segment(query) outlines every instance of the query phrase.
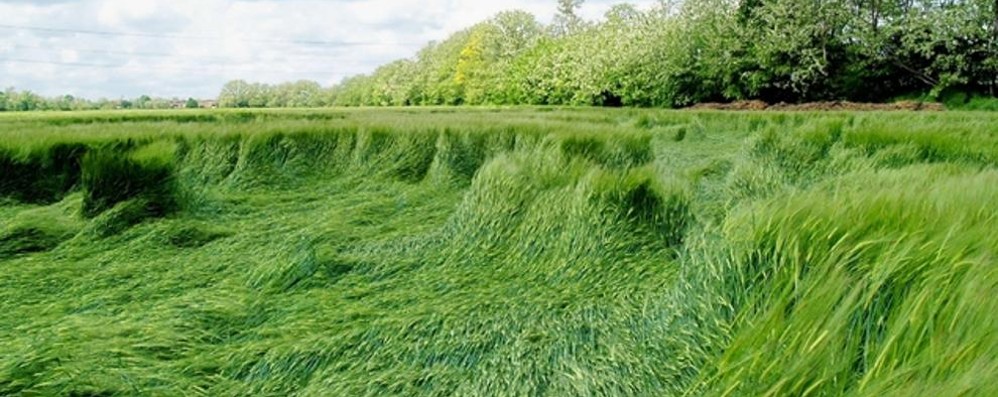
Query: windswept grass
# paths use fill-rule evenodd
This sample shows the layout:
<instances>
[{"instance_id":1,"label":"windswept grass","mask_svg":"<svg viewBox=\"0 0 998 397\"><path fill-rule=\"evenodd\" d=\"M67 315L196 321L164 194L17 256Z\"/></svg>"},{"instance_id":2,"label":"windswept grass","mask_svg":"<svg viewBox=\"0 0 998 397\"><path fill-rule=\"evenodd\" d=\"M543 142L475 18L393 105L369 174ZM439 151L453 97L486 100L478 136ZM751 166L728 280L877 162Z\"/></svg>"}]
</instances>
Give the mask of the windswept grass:
<instances>
[{"instance_id":1,"label":"windswept grass","mask_svg":"<svg viewBox=\"0 0 998 397\"><path fill-rule=\"evenodd\" d=\"M984 113L898 114L774 114L567 109L428 109L396 110L134 112L0 115L0 391L0 395L430 395L598 395L602 396L667 395L994 395L998 364L998 309L989 298L997 293L998 117Z\"/></svg>"}]
</instances>

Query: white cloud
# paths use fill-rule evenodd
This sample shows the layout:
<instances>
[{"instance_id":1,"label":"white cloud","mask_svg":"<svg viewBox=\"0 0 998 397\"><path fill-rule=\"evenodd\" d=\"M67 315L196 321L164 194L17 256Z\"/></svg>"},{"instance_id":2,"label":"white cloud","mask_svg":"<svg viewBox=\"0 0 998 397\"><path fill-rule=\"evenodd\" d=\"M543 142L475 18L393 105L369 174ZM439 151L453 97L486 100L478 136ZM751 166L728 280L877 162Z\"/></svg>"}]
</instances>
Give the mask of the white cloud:
<instances>
[{"instance_id":1,"label":"white cloud","mask_svg":"<svg viewBox=\"0 0 998 397\"><path fill-rule=\"evenodd\" d=\"M328 85L348 75L368 72L390 60L412 56L427 42L442 38L504 10L519 9L533 13L542 21L550 21L556 1L511 0L502 2L483 2L475 0L149 0L64 0L0 2L0 71L0 86L14 86L48 95L70 94L89 97L134 97L140 95L212 97L227 80L240 79L274 83L308 78ZM598 18L615 0L588 0L582 11L587 18ZM634 0L633 4L648 6L656 0Z\"/></svg>"},{"instance_id":2,"label":"white cloud","mask_svg":"<svg viewBox=\"0 0 998 397\"><path fill-rule=\"evenodd\" d=\"M104 0L99 8L98 17L98 21L102 24L109 27L120 27L127 26L127 22L134 20L140 20L155 16L161 3L150 1L124 1Z\"/></svg>"},{"instance_id":3,"label":"white cloud","mask_svg":"<svg viewBox=\"0 0 998 397\"><path fill-rule=\"evenodd\" d=\"M79 60L79 52L72 50L62 50L60 53L60 58L61 62L65 62L69 63L78 62Z\"/></svg>"}]
</instances>

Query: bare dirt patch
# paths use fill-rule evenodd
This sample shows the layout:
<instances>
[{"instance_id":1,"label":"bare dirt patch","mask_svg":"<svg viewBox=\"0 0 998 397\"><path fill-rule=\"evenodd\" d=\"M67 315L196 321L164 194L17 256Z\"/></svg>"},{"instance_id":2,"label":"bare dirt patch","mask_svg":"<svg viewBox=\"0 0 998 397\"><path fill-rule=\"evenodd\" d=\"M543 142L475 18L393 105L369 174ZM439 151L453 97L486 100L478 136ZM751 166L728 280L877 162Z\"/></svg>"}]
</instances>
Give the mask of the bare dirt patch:
<instances>
[{"instance_id":1,"label":"bare dirt patch","mask_svg":"<svg viewBox=\"0 0 998 397\"><path fill-rule=\"evenodd\" d=\"M744 111L761 111L765 110L772 111L942 111L946 110L945 106L939 103L910 101L903 101L892 103L863 103L844 101L836 101L814 102L795 104L782 103L772 104L756 100L749 101L739 101L728 103L702 103L687 108L695 110L721 110Z\"/></svg>"}]
</instances>

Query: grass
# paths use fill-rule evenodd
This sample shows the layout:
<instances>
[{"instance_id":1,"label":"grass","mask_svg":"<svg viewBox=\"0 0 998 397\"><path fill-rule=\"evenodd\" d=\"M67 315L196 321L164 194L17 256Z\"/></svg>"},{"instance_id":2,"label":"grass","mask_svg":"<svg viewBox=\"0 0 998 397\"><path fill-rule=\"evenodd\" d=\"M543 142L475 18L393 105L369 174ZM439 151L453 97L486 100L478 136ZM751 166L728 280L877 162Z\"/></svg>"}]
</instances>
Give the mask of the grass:
<instances>
[{"instance_id":1,"label":"grass","mask_svg":"<svg viewBox=\"0 0 998 397\"><path fill-rule=\"evenodd\" d=\"M357 395L600 395L995 395L998 349L996 238L998 208L998 116L987 113L740 113L544 108L429 109L386 110L228 111L0 114L0 389L0 395Z\"/></svg>"}]
</instances>

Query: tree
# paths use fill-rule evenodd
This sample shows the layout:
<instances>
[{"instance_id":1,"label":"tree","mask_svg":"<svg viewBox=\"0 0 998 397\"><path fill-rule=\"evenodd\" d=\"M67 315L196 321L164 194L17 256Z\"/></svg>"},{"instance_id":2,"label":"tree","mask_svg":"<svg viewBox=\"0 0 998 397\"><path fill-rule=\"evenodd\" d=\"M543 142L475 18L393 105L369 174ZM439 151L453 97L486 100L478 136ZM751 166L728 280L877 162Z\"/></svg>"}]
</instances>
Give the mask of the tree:
<instances>
[{"instance_id":1,"label":"tree","mask_svg":"<svg viewBox=\"0 0 998 397\"><path fill-rule=\"evenodd\" d=\"M410 104L410 87L413 83L413 78L411 72L413 69L413 62L409 60L400 60L387 64L377 69L372 77L370 91L369 95L367 99L367 104L379 106L402 106Z\"/></svg>"},{"instance_id":2,"label":"tree","mask_svg":"<svg viewBox=\"0 0 998 397\"><path fill-rule=\"evenodd\" d=\"M149 105L152 100L148 95L142 95L134 101L134 106L137 108L141 109L145 109L149 108Z\"/></svg>"},{"instance_id":3,"label":"tree","mask_svg":"<svg viewBox=\"0 0 998 397\"><path fill-rule=\"evenodd\" d=\"M441 43L432 43L418 53L416 70L413 74L416 80L413 87L419 93L413 95L412 103L427 105L455 105L464 103L464 95L462 85L457 77L457 67L462 51L471 39L473 29L466 29L456 33Z\"/></svg>"},{"instance_id":4,"label":"tree","mask_svg":"<svg viewBox=\"0 0 998 397\"><path fill-rule=\"evenodd\" d=\"M741 69L727 74L740 80L731 79L730 84L743 84L742 95L761 98L768 101L792 101L796 99L834 99L842 94L831 88L840 69L846 65L845 44L842 36L849 19L842 0L768 0L743 2L738 15L741 32L735 34L746 38L747 47L739 55L750 62L741 64Z\"/></svg>"},{"instance_id":5,"label":"tree","mask_svg":"<svg viewBox=\"0 0 998 397\"><path fill-rule=\"evenodd\" d=\"M515 78L516 74L513 69L516 59L536 45L544 38L545 34L543 27L532 14L517 10L501 12L491 19L486 26L483 33L483 54L485 65L479 84L483 102L495 104L515 104L519 103L514 93L517 82Z\"/></svg>"},{"instance_id":6,"label":"tree","mask_svg":"<svg viewBox=\"0 0 998 397\"><path fill-rule=\"evenodd\" d=\"M267 107L273 94L274 88L268 85L260 83L253 83L249 85L246 95L247 97L247 107L254 108L262 108Z\"/></svg>"},{"instance_id":7,"label":"tree","mask_svg":"<svg viewBox=\"0 0 998 397\"><path fill-rule=\"evenodd\" d=\"M23 91L14 95L14 109L20 111L27 111L38 110L44 101L44 99L35 94L30 91Z\"/></svg>"},{"instance_id":8,"label":"tree","mask_svg":"<svg viewBox=\"0 0 998 397\"><path fill-rule=\"evenodd\" d=\"M366 75L359 75L344 79L343 81L336 85L333 91L334 101L334 105L341 106L360 106L365 104L365 96L370 89L370 83L371 77Z\"/></svg>"},{"instance_id":9,"label":"tree","mask_svg":"<svg viewBox=\"0 0 998 397\"><path fill-rule=\"evenodd\" d=\"M195 109L200 107L199 103L196 99L192 98L188 98L185 103L185 107L189 109Z\"/></svg>"},{"instance_id":10,"label":"tree","mask_svg":"<svg viewBox=\"0 0 998 397\"><path fill-rule=\"evenodd\" d=\"M636 24L643 15L634 5L626 3L613 5L605 14L606 24L610 24L619 26L623 26Z\"/></svg>"},{"instance_id":11,"label":"tree","mask_svg":"<svg viewBox=\"0 0 998 397\"><path fill-rule=\"evenodd\" d=\"M481 24L473 27L469 39L460 51L455 68L454 81L461 89L463 102L470 104L478 104L483 101L484 93L487 88L484 83L488 78L486 74L488 65L485 52L486 40L488 25Z\"/></svg>"},{"instance_id":12,"label":"tree","mask_svg":"<svg viewBox=\"0 0 998 397\"><path fill-rule=\"evenodd\" d=\"M250 84L243 80L234 80L225 84L222 89L218 99L219 107L228 107L245 108L250 106L250 98L252 89Z\"/></svg>"},{"instance_id":13,"label":"tree","mask_svg":"<svg viewBox=\"0 0 998 397\"><path fill-rule=\"evenodd\" d=\"M585 0L558 0L557 7L557 12L554 18L552 26L552 33L557 36L569 35L578 32L584 25L584 21L579 17L578 12Z\"/></svg>"},{"instance_id":14,"label":"tree","mask_svg":"<svg viewBox=\"0 0 998 397\"><path fill-rule=\"evenodd\" d=\"M314 107L321 106L321 94L322 88L320 84L314 81L300 80L291 84L288 88L289 90L287 107Z\"/></svg>"},{"instance_id":15,"label":"tree","mask_svg":"<svg viewBox=\"0 0 998 397\"><path fill-rule=\"evenodd\" d=\"M907 0L898 5L880 6L881 23L871 35L870 43L862 46L870 58L881 61L885 68L891 68L891 81L911 91L923 91L928 89L933 96L937 95L950 88L966 89L974 91L989 91L994 87L996 67L992 24L996 15L990 6L998 7L993 0L938 1L932 0Z\"/></svg>"}]
</instances>

